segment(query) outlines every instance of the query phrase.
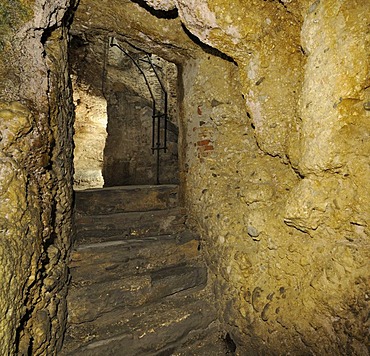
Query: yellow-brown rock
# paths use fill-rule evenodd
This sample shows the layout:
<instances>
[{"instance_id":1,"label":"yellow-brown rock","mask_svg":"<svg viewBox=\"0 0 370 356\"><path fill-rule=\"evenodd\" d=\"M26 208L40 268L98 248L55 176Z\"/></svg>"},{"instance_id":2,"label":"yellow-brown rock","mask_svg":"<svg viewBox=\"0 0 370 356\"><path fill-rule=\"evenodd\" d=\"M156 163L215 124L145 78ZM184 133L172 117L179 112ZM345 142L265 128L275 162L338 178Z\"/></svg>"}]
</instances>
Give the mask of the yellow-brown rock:
<instances>
[{"instance_id":1,"label":"yellow-brown rock","mask_svg":"<svg viewBox=\"0 0 370 356\"><path fill-rule=\"evenodd\" d=\"M237 0L166 0L122 1L80 0L71 28L72 34L120 38L177 64L179 69L180 157L181 193L188 209L189 222L202 233L202 243L218 303L219 316L225 330L235 342L239 355L369 355L370 274L369 270L370 114L369 40L370 0ZM0 65L2 77L0 114L1 118L0 251L0 354L17 354L48 355L57 353L64 330L67 275L66 262L70 247L72 196L72 96L67 63L67 27L74 9L72 1L60 0L51 3L43 0L36 2L14 1L14 12L0 28L4 36ZM0 11L10 11L9 6L0 5Z\"/></svg>"},{"instance_id":2,"label":"yellow-brown rock","mask_svg":"<svg viewBox=\"0 0 370 356\"><path fill-rule=\"evenodd\" d=\"M0 355L51 355L56 353L60 347L65 328L66 308L65 300L68 277L66 264L71 239L72 171L71 158L72 148L71 121L73 114L66 61L66 31L67 20L63 17L72 3L63 0L52 3L44 1L20 1L4 2L0 3L1 31L0 69L2 78L0 88L0 169L1 175L0 208Z\"/></svg>"},{"instance_id":3,"label":"yellow-brown rock","mask_svg":"<svg viewBox=\"0 0 370 356\"><path fill-rule=\"evenodd\" d=\"M209 262L215 275L223 317L242 354L299 354L311 352L322 354L367 354L369 297L367 292L369 284L369 208L365 201L369 191L369 114L365 107L368 100L369 58L366 52L369 2L334 1L320 2L279 2L175 1L184 25L203 42L215 47L233 58L239 66L238 74L231 68L239 88L230 88L232 82L230 74L223 74L228 65L202 65L199 56L194 76L184 76L184 105L192 136L187 143L190 151L197 139L192 132L197 131L195 106L199 106L210 128L201 127L205 137L214 141L214 152L196 161L197 152L188 154L188 202L196 222L202 228ZM220 120L207 107L214 97L220 102L237 105L240 111L235 115L230 107ZM251 121L243 112L238 93L243 93ZM215 79L208 87L209 78ZM227 100L219 100L227 94Z\"/></svg>"}]
</instances>

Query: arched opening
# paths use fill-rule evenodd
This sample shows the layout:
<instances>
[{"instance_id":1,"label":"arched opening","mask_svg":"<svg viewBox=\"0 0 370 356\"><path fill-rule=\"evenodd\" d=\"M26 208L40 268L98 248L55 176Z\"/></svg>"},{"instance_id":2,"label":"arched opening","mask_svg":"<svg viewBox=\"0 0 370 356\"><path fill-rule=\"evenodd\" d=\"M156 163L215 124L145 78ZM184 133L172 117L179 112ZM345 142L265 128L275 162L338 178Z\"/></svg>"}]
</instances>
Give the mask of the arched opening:
<instances>
[{"instance_id":1,"label":"arched opening","mask_svg":"<svg viewBox=\"0 0 370 356\"><path fill-rule=\"evenodd\" d=\"M108 135L104 153L104 162L103 173L105 186L161 184L178 184L178 156L177 149L178 133L177 100L177 69L175 64L171 63L160 57L142 50L132 45L127 41L119 41L111 36L106 67L105 94L108 99Z\"/></svg>"},{"instance_id":2,"label":"arched opening","mask_svg":"<svg viewBox=\"0 0 370 356\"><path fill-rule=\"evenodd\" d=\"M74 190L130 185L178 184L179 180L178 163L178 133L179 135L177 92L177 66L154 54L149 53L131 44L125 39L118 40L111 36L99 35L88 38L77 35L72 37L70 52L75 109L74 160L75 173Z\"/></svg>"}]
</instances>

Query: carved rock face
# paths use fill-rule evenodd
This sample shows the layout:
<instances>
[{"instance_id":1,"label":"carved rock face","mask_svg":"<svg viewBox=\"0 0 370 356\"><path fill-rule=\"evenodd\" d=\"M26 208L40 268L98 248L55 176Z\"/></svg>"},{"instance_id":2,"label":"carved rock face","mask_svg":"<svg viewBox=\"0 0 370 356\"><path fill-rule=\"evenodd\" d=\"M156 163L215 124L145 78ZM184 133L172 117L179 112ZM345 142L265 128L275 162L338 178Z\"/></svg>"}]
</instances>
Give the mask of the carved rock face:
<instances>
[{"instance_id":1,"label":"carved rock face","mask_svg":"<svg viewBox=\"0 0 370 356\"><path fill-rule=\"evenodd\" d=\"M64 16L71 5L69 1L62 0L50 4L43 1L26 3L15 1L10 5L1 6L0 16L5 18L2 41L3 49L0 56L0 66L3 79L0 86L1 100L0 106L1 126L0 144L1 148L0 168L1 174L0 203L1 209L0 217L1 301L0 346L0 354L54 354L60 346L65 327L66 309L65 299L68 277L66 262L71 240L72 187L71 182L72 166L71 162L72 144L71 128L73 112L66 59L67 34L66 29L67 21Z\"/></svg>"},{"instance_id":2,"label":"carved rock face","mask_svg":"<svg viewBox=\"0 0 370 356\"><path fill-rule=\"evenodd\" d=\"M365 353L366 324L356 319L354 310L369 310L365 284L370 279L364 261L369 259L369 250L366 246L369 236L368 225L370 210L363 200L369 191L369 166L365 161L370 151L368 136L370 128L365 106L369 97L368 78L369 65L364 35L369 18L361 15L366 5L362 3L355 8L334 0L327 2L285 1L278 4L270 2L185 1L177 0L176 5L181 19L186 28L203 42L232 57L239 66L239 88L233 91L230 86L232 76L224 75L228 80L224 88L230 95L227 100L220 100L225 93L216 83L210 90L206 84L210 68L198 70L196 80L191 81L192 76L185 74L185 107L197 106L203 124L210 116L208 132L201 139L211 140L215 150L200 163L191 165L188 183L190 205L197 216L209 246L209 258L218 277L220 303L223 307L225 322L239 326L232 331L236 341L267 353L316 349L320 352L344 352ZM242 92L249 117L233 112L227 103L237 103L237 91ZM208 104L213 97L224 103L223 121L218 119L220 112ZM345 321L356 326L357 342L346 337ZM252 341L241 330L263 339L267 347ZM251 133L259 147L248 144ZM334 345L331 340L334 336L342 340ZM290 167L299 173L296 177Z\"/></svg>"},{"instance_id":3,"label":"carved rock face","mask_svg":"<svg viewBox=\"0 0 370 356\"><path fill-rule=\"evenodd\" d=\"M369 302L368 292L369 228L369 125L367 104L370 100L368 80L369 66L366 49L367 3L334 0L324 1L180 1L146 1L158 11L148 10L134 2L81 0L71 30L73 34L115 36L126 39L178 65L180 74L179 86L180 110L180 174L190 218L202 233L207 261L214 280L221 320L242 353L251 348L260 353L366 354ZM20 111L9 103L5 104L2 138L11 155L2 157L4 203L11 198L9 215L2 215L4 240L0 244L4 258L3 281L12 281L8 296L1 295L5 310L10 310L10 300L17 306L14 314L0 326L0 349L3 354L14 353L15 327L20 333L24 346L32 336L39 354L53 347L62 329L66 272L64 263L69 245L72 170L71 165L71 96L68 80L66 46L67 36L62 19L69 2L58 1L53 8L36 5L32 22L22 21L20 34L13 44L7 36L6 52L15 61L10 61L2 54L0 68L6 68L1 93L7 101L22 101L24 106ZM172 11L176 6L179 17L167 16L157 10ZM37 155L31 161L24 158L36 148ZM43 31L55 24L58 29L51 34ZM23 315L29 315L29 321L19 327Z\"/></svg>"}]
</instances>

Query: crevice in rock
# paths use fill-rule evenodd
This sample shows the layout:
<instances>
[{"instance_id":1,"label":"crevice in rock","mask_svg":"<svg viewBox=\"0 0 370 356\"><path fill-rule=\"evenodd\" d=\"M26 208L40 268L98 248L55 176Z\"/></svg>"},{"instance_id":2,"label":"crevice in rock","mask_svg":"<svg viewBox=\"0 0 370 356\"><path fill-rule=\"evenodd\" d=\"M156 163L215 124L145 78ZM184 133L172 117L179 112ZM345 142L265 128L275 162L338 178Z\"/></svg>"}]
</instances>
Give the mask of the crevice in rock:
<instances>
[{"instance_id":1,"label":"crevice in rock","mask_svg":"<svg viewBox=\"0 0 370 356\"><path fill-rule=\"evenodd\" d=\"M231 57L228 55L222 52L216 48L212 47L211 46L204 43L196 36L189 31L183 23L182 27L187 36L206 53L210 54L210 55L218 57L224 60L232 63L237 66L238 66L237 62Z\"/></svg>"},{"instance_id":2,"label":"crevice in rock","mask_svg":"<svg viewBox=\"0 0 370 356\"><path fill-rule=\"evenodd\" d=\"M226 353L229 354L234 354L236 351L237 350L237 346L234 341L230 335L230 333L226 333L225 337L224 338L225 343L227 347L228 352Z\"/></svg>"},{"instance_id":3,"label":"crevice in rock","mask_svg":"<svg viewBox=\"0 0 370 356\"><path fill-rule=\"evenodd\" d=\"M149 13L158 18L165 19L174 19L178 17L178 9L176 8L167 11L163 10L159 10L155 9L149 5L147 3L145 0L131 0L132 2L137 4L141 7L148 11Z\"/></svg>"}]
</instances>

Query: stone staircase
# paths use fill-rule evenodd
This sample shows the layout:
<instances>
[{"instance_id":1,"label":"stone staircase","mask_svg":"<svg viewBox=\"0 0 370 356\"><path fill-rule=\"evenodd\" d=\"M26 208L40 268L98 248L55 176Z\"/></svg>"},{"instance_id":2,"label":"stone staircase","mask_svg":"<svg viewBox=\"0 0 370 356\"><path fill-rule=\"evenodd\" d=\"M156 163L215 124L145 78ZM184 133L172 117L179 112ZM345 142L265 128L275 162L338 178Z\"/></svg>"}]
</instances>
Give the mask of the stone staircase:
<instances>
[{"instance_id":1,"label":"stone staircase","mask_svg":"<svg viewBox=\"0 0 370 356\"><path fill-rule=\"evenodd\" d=\"M76 192L76 212L75 216L76 238L70 266L72 279L68 299L69 312L67 332L61 355L141 356L150 355L164 356L171 355L222 355L231 354L224 340L220 337L216 315L207 283L207 271L202 261L199 241L196 235L185 227L185 210L177 205L177 185L160 186L140 186L116 187Z\"/></svg>"}]
</instances>

